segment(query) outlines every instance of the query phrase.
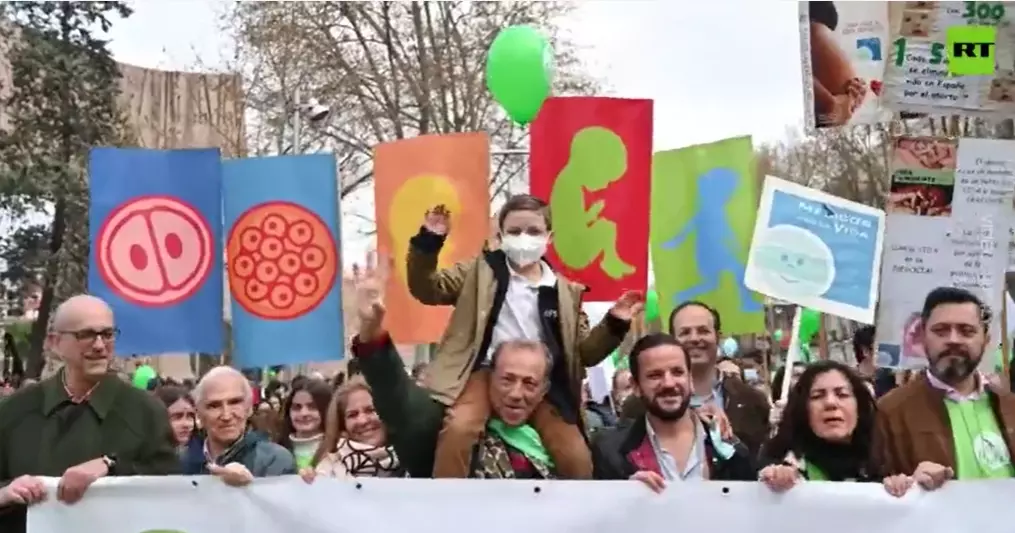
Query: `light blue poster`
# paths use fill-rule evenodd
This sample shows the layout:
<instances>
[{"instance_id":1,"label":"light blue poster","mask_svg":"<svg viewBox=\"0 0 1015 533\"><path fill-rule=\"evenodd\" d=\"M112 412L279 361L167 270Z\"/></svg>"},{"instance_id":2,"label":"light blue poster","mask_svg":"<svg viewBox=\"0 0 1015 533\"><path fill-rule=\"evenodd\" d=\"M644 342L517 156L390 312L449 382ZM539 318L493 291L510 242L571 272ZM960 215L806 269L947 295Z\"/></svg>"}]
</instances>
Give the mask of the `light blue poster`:
<instances>
[{"instance_id":1,"label":"light blue poster","mask_svg":"<svg viewBox=\"0 0 1015 533\"><path fill-rule=\"evenodd\" d=\"M833 315L866 323L873 323L878 290L885 215L883 211L780 179L768 176L764 185L745 275L745 286L768 296Z\"/></svg>"}]
</instances>

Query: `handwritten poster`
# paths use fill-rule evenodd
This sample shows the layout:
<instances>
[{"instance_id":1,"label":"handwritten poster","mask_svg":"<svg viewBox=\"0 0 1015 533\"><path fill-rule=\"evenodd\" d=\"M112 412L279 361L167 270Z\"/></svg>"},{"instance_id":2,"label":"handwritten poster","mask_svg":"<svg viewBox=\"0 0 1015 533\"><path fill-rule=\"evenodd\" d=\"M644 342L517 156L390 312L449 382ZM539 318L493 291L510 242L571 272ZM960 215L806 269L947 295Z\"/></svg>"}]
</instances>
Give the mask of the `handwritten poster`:
<instances>
[{"instance_id":1,"label":"handwritten poster","mask_svg":"<svg viewBox=\"0 0 1015 533\"><path fill-rule=\"evenodd\" d=\"M877 294L885 213L879 210L768 175L764 184L745 275L745 283L748 288L769 296L826 313L866 323L873 323Z\"/></svg>"},{"instance_id":2,"label":"handwritten poster","mask_svg":"<svg viewBox=\"0 0 1015 533\"><path fill-rule=\"evenodd\" d=\"M889 43L889 11L887 2L799 2L799 16L806 124L808 129L885 122L891 119L891 112L881 106L880 97L882 91L885 58L892 52Z\"/></svg>"},{"instance_id":3,"label":"handwritten poster","mask_svg":"<svg viewBox=\"0 0 1015 533\"><path fill-rule=\"evenodd\" d=\"M896 111L921 113L1004 116L1015 116L1015 24L1015 2L941 2L907 1L890 3L891 41L885 68L883 105ZM948 75L946 33L949 26L994 26L998 29L995 50L998 67L994 76L953 76Z\"/></svg>"},{"instance_id":4,"label":"handwritten poster","mask_svg":"<svg viewBox=\"0 0 1015 533\"><path fill-rule=\"evenodd\" d=\"M926 293L939 286L963 287L975 293L994 311L991 331L999 331L1004 273L1008 264L1008 246L1015 186L1015 142L989 139L962 139L957 141L929 138L900 138L895 141L887 215L880 304L877 320L879 366L912 368L926 365L926 356L920 341L920 314Z\"/></svg>"}]
</instances>

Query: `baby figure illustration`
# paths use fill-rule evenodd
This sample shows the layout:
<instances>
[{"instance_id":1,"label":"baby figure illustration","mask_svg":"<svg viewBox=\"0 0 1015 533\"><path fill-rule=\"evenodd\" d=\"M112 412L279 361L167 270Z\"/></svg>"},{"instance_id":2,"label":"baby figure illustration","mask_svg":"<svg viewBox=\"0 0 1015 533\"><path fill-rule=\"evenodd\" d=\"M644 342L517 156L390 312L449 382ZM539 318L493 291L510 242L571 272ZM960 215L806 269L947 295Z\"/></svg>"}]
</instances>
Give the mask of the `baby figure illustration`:
<instances>
[{"instance_id":1,"label":"baby figure illustration","mask_svg":"<svg viewBox=\"0 0 1015 533\"><path fill-rule=\"evenodd\" d=\"M1006 72L998 72L998 75L992 80L988 96L988 100L998 102L1011 103L1015 102L1015 74L1011 70Z\"/></svg>"},{"instance_id":2,"label":"baby figure illustration","mask_svg":"<svg viewBox=\"0 0 1015 533\"><path fill-rule=\"evenodd\" d=\"M906 10L903 14L903 18L900 29L900 35L907 37L928 37L931 29L932 23L931 13L926 11Z\"/></svg>"}]
</instances>

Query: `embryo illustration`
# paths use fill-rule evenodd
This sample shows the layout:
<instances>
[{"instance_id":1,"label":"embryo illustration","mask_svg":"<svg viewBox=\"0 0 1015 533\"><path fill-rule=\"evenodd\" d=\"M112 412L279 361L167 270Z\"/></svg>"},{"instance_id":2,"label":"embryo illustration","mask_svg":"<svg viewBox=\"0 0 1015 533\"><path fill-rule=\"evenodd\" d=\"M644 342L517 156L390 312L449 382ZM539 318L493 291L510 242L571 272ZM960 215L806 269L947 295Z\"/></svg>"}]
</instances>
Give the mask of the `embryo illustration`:
<instances>
[{"instance_id":1,"label":"embryo illustration","mask_svg":"<svg viewBox=\"0 0 1015 533\"><path fill-rule=\"evenodd\" d=\"M820 237L806 229L790 225L778 225L769 228L759 235L755 244L756 271L758 279L770 289L769 294L777 294L789 296L814 297L822 296L830 289L835 278L834 257L830 248Z\"/></svg>"}]
</instances>

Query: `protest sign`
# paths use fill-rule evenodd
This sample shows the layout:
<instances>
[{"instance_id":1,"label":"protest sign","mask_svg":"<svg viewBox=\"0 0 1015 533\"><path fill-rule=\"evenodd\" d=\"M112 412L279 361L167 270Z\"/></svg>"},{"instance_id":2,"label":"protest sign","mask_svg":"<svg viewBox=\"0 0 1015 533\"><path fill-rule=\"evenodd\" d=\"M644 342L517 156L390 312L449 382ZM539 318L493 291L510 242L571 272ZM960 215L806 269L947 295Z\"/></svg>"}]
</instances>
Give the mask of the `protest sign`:
<instances>
[{"instance_id":1,"label":"protest sign","mask_svg":"<svg viewBox=\"0 0 1015 533\"><path fill-rule=\"evenodd\" d=\"M378 252L394 260L394 271L386 287L387 309L386 324L393 338L399 343L423 343L438 342L446 328L452 311L451 307L424 304L410 293L407 257L410 241L419 231L426 212L440 204L450 212L450 228L439 254L437 269L452 268L456 263L471 261L479 255L490 232L490 200L489 196L490 156L489 137L484 133L460 133L443 135L426 135L376 145L374 152L374 194Z\"/></svg>"},{"instance_id":2,"label":"protest sign","mask_svg":"<svg viewBox=\"0 0 1015 533\"><path fill-rule=\"evenodd\" d=\"M891 54L891 48L888 40L889 12L887 2L799 2L799 19L805 107L805 121L807 129L882 122L891 120L891 112L882 106L879 98L882 90L885 59Z\"/></svg>"},{"instance_id":3,"label":"protest sign","mask_svg":"<svg viewBox=\"0 0 1015 533\"><path fill-rule=\"evenodd\" d=\"M116 343L120 354L156 354L175 351L219 353L225 345L221 309L223 283L221 254L222 168L218 149L164 150L98 148L91 150L89 160L89 215L90 249L88 271L88 291L105 300L113 310L123 333Z\"/></svg>"},{"instance_id":4,"label":"protest sign","mask_svg":"<svg viewBox=\"0 0 1015 533\"><path fill-rule=\"evenodd\" d=\"M584 284L588 289L582 300L590 302L612 302L627 290L647 290L648 271L649 205L652 158L653 104L652 100L591 97L553 97L545 102L531 128L530 174L529 181L531 193L549 203L553 225L553 238L546 256L555 269L569 279Z\"/></svg>"},{"instance_id":5,"label":"protest sign","mask_svg":"<svg viewBox=\"0 0 1015 533\"><path fill-rule=\"evenodd\" d=\"M28 511L28 533L90 532L115 533L253 533L291 531L323 533L410 531L414 533L473 533L478 526L486 533L517 533L521 519L528 533L651 531L679 521L690 529L707 528L740 533L814 533L816 523L827 533L886 533L974 531L978 533L1011 533L1011 523L995 510L1005 506L1015 480L952 482L932 494L915 487L901 499L888 495L880 483L804 482L783 494L774 493L761 483L694 482L670 484L663 494L655 494L637 481L538 482L522 481L390 479L320 479L310 486L295 477L262 479L245 488L232 488L213 478L161 477L104 479L92 486L82 501L68 507L52 498ZM46 479L50 491L56 491L56 478Z\"/></svg>"},{"instance_id":6,"label":"protest sign","mask_svg":"<svg viewBox=\"0 0 1015 533\"><path fill-rule=\"evenodd\" d=\"M1015 116L1015 10L1010 2L890 2L890 43L885 64L883 105L895 111L918 113L976 115L998 118ZM978 57L985 26L995 28L993 46L989 47L991 59L963 57L957 62L948 59L958 57L956 46L976 44L975 50ZM967 67L971 59L997 67L985 75L981 69Z\"/></svg>"},{"instance_id":7,"label":"protest sign","mask_svg":"<svg viewBox=\"0 0 1015 533\"><path fill-rule=\"evenodd\" d=\"M722 315L723 332L730 334L756 333L764 330L764 313L761 299L743 285L744 271L756 214L757 182L751 137L738 137L712 143L659 152L653 156L650 245L662 316L667 317L678 304L692 300L707 303Z\"/></svg>"},{"instance_id":8,"label":"protest sign","mask_svg":"<svg viewBox=\"0 0 1015 533\"><path fill-rule=\"evenodd\" d=\"M950 286L966 288L975 293L994 311L990 331L999 332L1004 273L1008 265L1008 243L1012 219L1012 203L1015 186L1015 142L985 139L963 139L956 141L944 139L903 137L895 141L891 165L892 171L887 213L880 306L877 321L879 366L912 368L925 366L926 360L919 334L920 313L925 295L935 287Z\"/></svg>"},{"instance_id":9,"label":"protest sign","mask_svg":"<svg viewBox=\"0 0 1015 533\"><path fill-rule=\"evenodd\" d=\"M233 361L239 369L342 359L344 352L341 307L341 283L335 283L341 272L341 236L335 158L330 154L232 159L223 164L223 209L226 231L226 251L232 307Z\"/></svg>"},{"instance_id":10,"label":"protest sign","mask_svg":"<svg viewBox=\"0 0 1015 533\"><path fill-rule=\"evenodd\" d=\"M745 283L750 289L775 298L830 314L866 323L873 323L877 294L884 226L884 212L769 175L764 184L745 275Z\"/></svg>"}]
</instances>

